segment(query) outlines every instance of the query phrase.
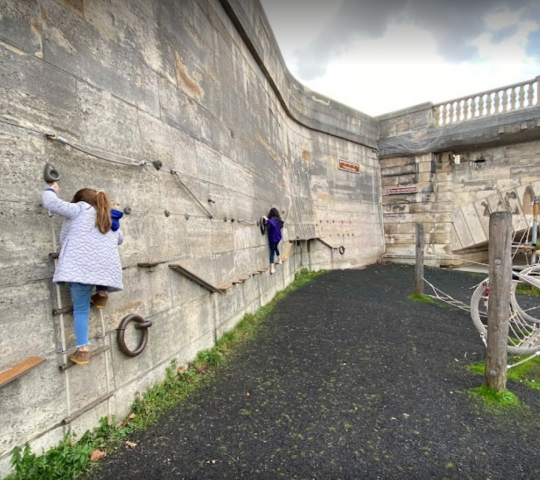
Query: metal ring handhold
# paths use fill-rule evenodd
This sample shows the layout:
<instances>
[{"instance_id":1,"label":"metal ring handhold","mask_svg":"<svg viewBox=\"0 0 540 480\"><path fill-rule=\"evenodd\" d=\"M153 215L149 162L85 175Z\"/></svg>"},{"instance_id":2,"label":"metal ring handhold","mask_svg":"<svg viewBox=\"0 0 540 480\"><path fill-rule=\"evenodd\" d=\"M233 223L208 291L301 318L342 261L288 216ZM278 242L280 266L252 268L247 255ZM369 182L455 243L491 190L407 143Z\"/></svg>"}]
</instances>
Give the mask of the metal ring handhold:
<instances>
[{"instance_id":1,"label":"metal ring handhold","mask_svg":"<svg viewBox=\"0 0 540 480\"><path fill-rule=\"evenodd\" d=\"M262 235L264 235L266 232L266 221L262 216L259 220L259 227Z\"/></svg>"},{"instance_id":2,"label":"metal ring handhold","mask_svg":"<svg viewBox=\"0 0 540 480\"><path fill-rule=\"evenodd\" d=\"M142 353L146 346L149 334L148 329L152 325L152 321L145 321L141 316L134 314L130 314L123 318L117 330L117 342L122 353L129 357L134 357ZM132 321L136 322L135 328L141 330L141 337L138 345L136 349L132 351L126 345L124 337L125 331L128 325Z\"/></svg>"},{"instance_id":3,"label":"metal ring handhold","mask_svg":"<svg viewBox=\"0 0 540 480\"><path fill-rule=\"evenodd\" d=\"M338 250L341 255L343 255L345 251L345 247L344 246L340 246Z\"/></svg>"}]
</instances>

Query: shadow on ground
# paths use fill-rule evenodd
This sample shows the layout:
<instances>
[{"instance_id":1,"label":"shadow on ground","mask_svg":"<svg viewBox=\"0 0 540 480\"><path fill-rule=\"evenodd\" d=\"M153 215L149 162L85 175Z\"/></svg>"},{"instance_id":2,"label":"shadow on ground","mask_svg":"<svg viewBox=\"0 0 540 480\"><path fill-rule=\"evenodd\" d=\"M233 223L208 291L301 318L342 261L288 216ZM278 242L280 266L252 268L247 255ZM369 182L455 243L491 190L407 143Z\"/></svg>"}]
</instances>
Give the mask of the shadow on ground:
<instances>
[{"instance_id":1,"label":"shadow on ground","mask_svg":"<svg viewBox=\"0 0 540 480\"><path fill-rule=\"evenodd\" d=\"M243 347L217 373L213 379L155 425L130 439L138 445L133 449L123 448L105 458L101 468L92 474L91 479L429 479L540 479L540 393L520 384L509 384L509 388L521 399L522 409L500 415L480 411L465 392L482 384L482 377L465 369L466 365L484 359L484 347L467 313L441 304L431 304L409 300L414 281L414 267L380 264L362 270L334 271L319 277L281 301L263 325L256 339ZM426 278L438 288L467 303L475 286L482 278L469 273L427 269Z\"/></svg>"}]
</instances>

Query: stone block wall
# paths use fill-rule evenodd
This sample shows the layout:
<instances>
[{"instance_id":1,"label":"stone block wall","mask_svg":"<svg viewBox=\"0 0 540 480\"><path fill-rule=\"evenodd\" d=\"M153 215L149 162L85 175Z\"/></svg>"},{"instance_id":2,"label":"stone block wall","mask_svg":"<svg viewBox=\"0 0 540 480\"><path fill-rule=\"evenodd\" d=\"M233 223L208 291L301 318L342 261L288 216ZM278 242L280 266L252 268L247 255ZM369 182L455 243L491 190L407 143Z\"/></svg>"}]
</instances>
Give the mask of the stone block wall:
<instances>
[{"instance_id":1,"label":"stone block wall","mask_svg":"<svg viewBox=\"0 0 540 480\"><path fill-rule=\"evenodd\" d=\"M513 226L519 240L522 232L532 225L532 199L540 194L540 107L531 107L486 118L461 122L454 125L435 127L433 123L432 104L426 104L379 117L382 134L379 143L386 248L385 259L396 262L413 263L415 259L415 223L424 223L426 254L426 264L453 266L469 262L486 262L489 231L489 214L495 211L506 210L513 212Z\"/></svg>"},{"instance_id":2,"label":"stone block wall","mask_svg":"<svg viewBox=\"0 0 540 480\"><path fill-rule=\"evenodd\" d=\"M108 414L126 415L135 395L164 376L164 368L175 358L183 365L234 325L247 312L253 312L292 281L299 268L346 268L378 262L384 249L380 200L380 176L376 151L378 121L314 93L296 82L286 69L259 1L191 0L5 0L0 5L0 140L3 160L0 164L3 187L1 196L0 373L33 356L42 357L46 361L0 390L0 476L7 473L11 448L29 441L37 452L58 442L69 428L80 434ZM78 189L88 187L106 190L121 209L131 209L121 222L126 241L120 248L126 290L112 295L102 317L93 309L91 319L92 348L101 350L86 367L73 367L61 374L63 342L69 351L74 345L71 314L53 315L52 309L70 304L66 288L52 285L53 263L48 255L54 252L61 219L49 216L40 204L43 167L50 161L61 174L59 197L69 200ZM273 206L280 208L286 221L282 249L290 245L290 259L273 275L261 271L268 265L268 247L255 222ZM122 318L132 312L152 321L148 346L140 356L129 359L118 350L115 331ZM223 293L211 293L168 267L178 263L213 285L236 284ZM339 158L358 165L358 172L338 169ZM47 134L58 134L72 146L48 139ZM130 345L137 341L130 329L126 334ZM162 161L163 169L155 170L153 161Z\"/></svg>"}]
</instances>

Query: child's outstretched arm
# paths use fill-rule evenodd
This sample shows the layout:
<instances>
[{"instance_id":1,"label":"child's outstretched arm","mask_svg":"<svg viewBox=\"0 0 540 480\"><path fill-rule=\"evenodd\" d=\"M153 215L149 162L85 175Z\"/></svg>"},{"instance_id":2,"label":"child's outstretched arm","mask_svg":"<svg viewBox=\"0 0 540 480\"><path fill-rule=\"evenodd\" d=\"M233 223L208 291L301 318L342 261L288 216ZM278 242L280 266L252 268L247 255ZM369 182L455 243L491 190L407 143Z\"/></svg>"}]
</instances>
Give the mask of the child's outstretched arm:
<instances>
[{"instance_id":1,"label":"child's outstretched arm","mask_svg":"<svg viewBox=\"0 0 540 480\"><path fill-rule=\"evenodd\" d=\"M58 198L56 193L58 188L57 184L54 183L42 193L42 204L47 210L51 212L67 218L74 218L80 213L81 209L80 205L64 201Z\"/></svg>"}]
</instances>

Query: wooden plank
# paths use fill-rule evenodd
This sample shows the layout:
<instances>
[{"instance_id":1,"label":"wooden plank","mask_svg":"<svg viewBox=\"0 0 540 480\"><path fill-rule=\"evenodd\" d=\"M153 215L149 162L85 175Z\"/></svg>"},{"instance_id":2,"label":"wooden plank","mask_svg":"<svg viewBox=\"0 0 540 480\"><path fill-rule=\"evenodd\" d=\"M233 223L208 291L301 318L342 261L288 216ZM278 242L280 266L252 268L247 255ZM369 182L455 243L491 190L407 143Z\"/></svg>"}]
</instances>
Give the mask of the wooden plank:
<instances>
[{"instance_id":1,"label":"wooden plank","mask_svg":"<svg viewBox=\"0 0 540 480\"><path fill-rule=\"evenodd\" d=\"M1 373L0 374L0 388L4 386L18 378L46 360L40 357L31 357L13 367Z\"/></svg>"},{"instance_id":2,"label":"wooden plank","mask_svg":"<svg viewBox=\"0 0 540 480\"><path fill-rule=\"evenodd\" d=\"M286 247L285 250L284 254L282 257L282 261L285 262L288 260L293 244L292 242L288 242Z\"/></svg>"},{"instance_id":3,"label":"wooden plank","mask_svg":"<svg viewBox=\"0 0 540 480\"><path fill-rule=\"evenodd\" d=\"M213 293L222 293L222 291L217 287L207 282L195 274L179 264L170 264L168 267L176 271L197 284Z\"/></svg>"}]
</instances>

